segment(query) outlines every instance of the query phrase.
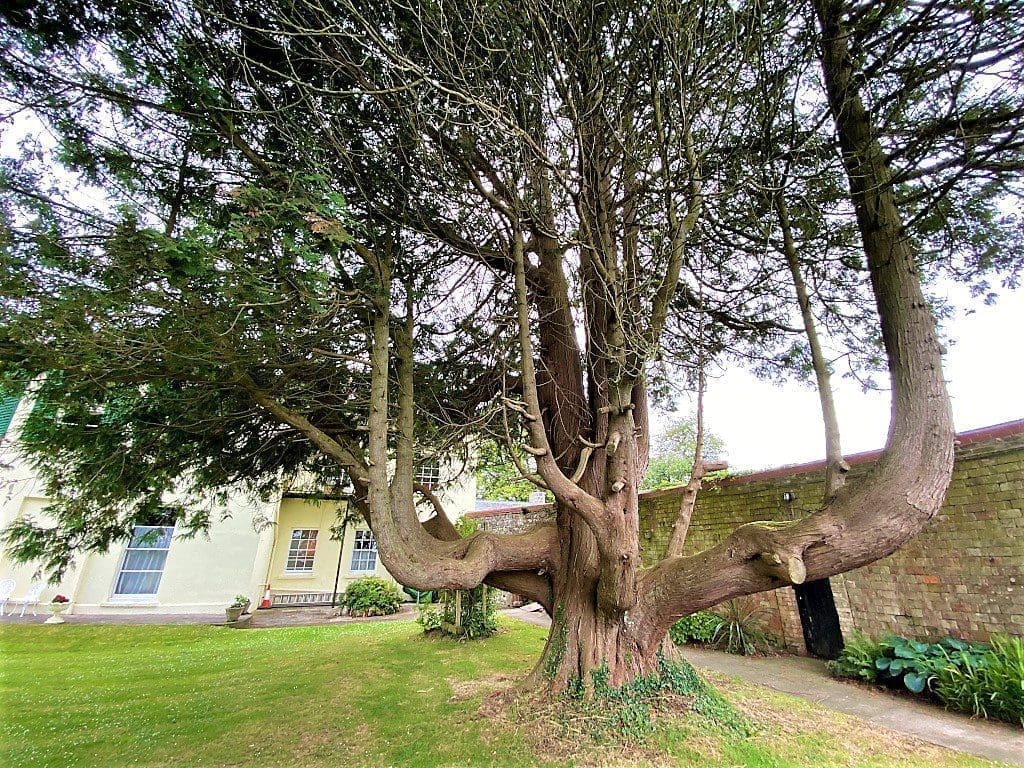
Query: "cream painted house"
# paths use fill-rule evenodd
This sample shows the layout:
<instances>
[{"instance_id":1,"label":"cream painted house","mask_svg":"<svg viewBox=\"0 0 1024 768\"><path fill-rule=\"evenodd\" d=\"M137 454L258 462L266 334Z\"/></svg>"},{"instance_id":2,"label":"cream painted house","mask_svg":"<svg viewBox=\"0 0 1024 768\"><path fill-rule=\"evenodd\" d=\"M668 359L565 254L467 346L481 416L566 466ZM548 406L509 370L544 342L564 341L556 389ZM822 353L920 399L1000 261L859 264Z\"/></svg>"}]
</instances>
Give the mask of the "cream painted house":
<instances>
[{"instance_id":1,"label":"cream painted house","mask_svg":"<svg viewBox=\"0 0 1024 768\"><path fill-rule=\"evenodd\" d=\"M274 605L327 603L354 578L370 575L391 578L380 563L372 535L362 522L341 526L347 508L344 500L317 499L306 493L292 491L269 503L256 502L240 493L212 511L209 534L187 539L177 535L168 521L156 519L149 526L137 526L132 539L106 553L83 553L59 584L48 586L40 598L44 604L59 593L71 600L69 613L96 614L174 613L223 615L223 609L240 593L259 606L269 592ZM32 404L10 400L0 403L0 464L6 465L0 477L0 528L27 514L40 520L48 501L32 471L17 452L16 436ZM465 472L462 480L435 489L453 519L472 509L475 486L471 473ZM36 579L33 565L17 565L0 552L0 579L13 578L18 582L14 597L22 596Z\"/></svg>"}]
</instances>

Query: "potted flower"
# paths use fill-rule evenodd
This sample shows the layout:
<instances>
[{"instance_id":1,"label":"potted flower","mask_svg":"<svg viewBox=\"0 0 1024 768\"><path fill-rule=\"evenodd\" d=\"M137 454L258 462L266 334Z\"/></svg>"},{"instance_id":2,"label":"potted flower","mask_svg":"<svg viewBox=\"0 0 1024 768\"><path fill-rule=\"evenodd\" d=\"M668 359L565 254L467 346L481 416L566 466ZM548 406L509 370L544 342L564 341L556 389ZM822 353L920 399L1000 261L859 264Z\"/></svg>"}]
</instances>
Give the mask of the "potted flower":
<instances>
[{"instance_id":1,"label":"potted flower","mask_svg":"<svg viewBox=\"0 0 1024 768\"><path fill-rule=\"evenodd\" d=\"M52 624L66 623L61 614L70 607L70 601L65 595L57 594L48 605L48 609L52 615L43 623Z\"/></svg>"},{"instance_id":2,"label":"potted flower","mask_svg":"<svg viewBox=\"0 0 1024 768\"><path fill-rule=\"evenodd\" d=\"M243 595L237 595L232 605L226 608L226 618L229 623L236 622L247 609L249 605L249 601L247 597Z\"/></svg>"}]
</instances>

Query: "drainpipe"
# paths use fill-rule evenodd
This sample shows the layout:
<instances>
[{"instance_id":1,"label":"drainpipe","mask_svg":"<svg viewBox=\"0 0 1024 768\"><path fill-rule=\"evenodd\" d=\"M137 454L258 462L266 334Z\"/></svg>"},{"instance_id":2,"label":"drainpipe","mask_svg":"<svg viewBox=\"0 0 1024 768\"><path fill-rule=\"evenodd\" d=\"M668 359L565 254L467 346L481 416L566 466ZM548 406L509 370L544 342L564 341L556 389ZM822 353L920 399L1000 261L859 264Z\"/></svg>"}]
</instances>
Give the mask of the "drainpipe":
<instances>
[{"instance_id":1,"label":"drainpipe","mask_svg":"<svg viewBox=\"0 0 1024 768\"><path fill-rule=\"evenodd\" d=\"M332 608L336 603L337 596L344 551L344 544L347 528L347 520L342 522L341 533L339 539L339 554L331 602Z\"/></svg>"}]
</instances>

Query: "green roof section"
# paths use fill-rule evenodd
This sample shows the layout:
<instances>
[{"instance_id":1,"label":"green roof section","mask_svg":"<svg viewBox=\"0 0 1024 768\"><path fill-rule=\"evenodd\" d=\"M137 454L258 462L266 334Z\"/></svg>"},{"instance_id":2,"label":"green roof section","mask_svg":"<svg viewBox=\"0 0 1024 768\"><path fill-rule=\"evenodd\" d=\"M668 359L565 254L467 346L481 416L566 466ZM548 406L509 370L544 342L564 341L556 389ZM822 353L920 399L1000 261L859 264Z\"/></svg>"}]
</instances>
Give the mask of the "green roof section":
<instances>
[{"instance_id":1,"label":"green roof section","mask_svg":"<svg viewBox=\"0 0 1024 768\"><path fill-rule=\"evenodd\" d=\"M17 397L4 397L0 399L0 437L5 436L8 428L12 420L18 404L21 399Z\"/></svg>"}]
</instances>

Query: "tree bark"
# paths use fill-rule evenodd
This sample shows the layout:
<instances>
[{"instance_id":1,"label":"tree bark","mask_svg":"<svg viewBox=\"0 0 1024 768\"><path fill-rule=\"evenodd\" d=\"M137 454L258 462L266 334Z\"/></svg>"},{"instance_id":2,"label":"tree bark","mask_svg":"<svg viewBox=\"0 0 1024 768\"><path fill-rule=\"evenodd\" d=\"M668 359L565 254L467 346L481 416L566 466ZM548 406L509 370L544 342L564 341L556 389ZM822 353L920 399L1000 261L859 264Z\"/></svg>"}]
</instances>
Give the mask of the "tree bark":
<instances>
[{"instance_id":1,"label":"tree bark","mask_svg":"<svg viewBox=\"0 0 1024 768\"><path fill-rule=\"evenodd\" d=\"M844 572L885 557L920 530L940 508L953 468L953 428L934 320L922 293L916 262L895 203L889 168L857 89L854 66L841 21L842 3L835 0L815 0L814 6L821 29L821 63L875 295L892 383L892 417L885 451L868 475L849 485L817 513L791 524L753 524L742 526L717 547L696 556L666 560L646 573L642 581L639 613L651 637L661 637L675 618L713 605L725 599Z\"/></svg>"},{"instance_id":2,"label":"tree bark","mask_svg":"<svg viewBox=\"0 0 1024 768\"><path fill-rule=\"evenodd\" d=\"M615 242L616 219L607 168L595 159L611 157L596 122L588 128L590 154L581 175L588 190L579 215L587 247L580 251L580 281L587 337L586 366L582 366L562 248L539 227L529 245L539 264L527 264L525 234L536 222L507 205L521 369L522 402L511 403L523 421L540 480L556 497L556 522L515 537L479 534L457 541L441 522L426 527L416 522L408 482L387 482L388 376L386 308L374 322L368 479L372 523L384 563L399 580L419 588L470 587L480 582L520 584L548 608L554 619L545 650L529 681L555 692L580 683L587 686L595 669L606 667L613 686L657 671L659 647L675 619L730 598L832 575L883 558L920 529L940 507L952 467L952 427L934 321L922 294L914 256L895 205L889 169L857 90L852 61L839 20L839 3L817 0L814 5L822 29L821 64L869 268L893 384L892 420L885 452L867 477L842 489L819 511L799 521L743 525L718 546L692 557L672 556L644 572L640 567L638 487L647 451L647 404L643 384L644 334L631 334L623 321ZM409 339L397 342L399 458L409 464L412 397ZM675 284L679 258L674 258L664 283L654 295L652 331L656 337ZM549 202L541 202L538 218L549 216ZM690 191L699 209L699 187ZM533 337L539 331L536 356Z\"/></svg>"},{"instance_id":3,"label":"tree bark","mask_svg":"<svg viewBox=\"0 0 1024 768\"><path fill-rule=\"evenodd\" d=\"M783 236L783 250L792 278L811 355L825 431L826 463L824 498L826 502L834 498L845 484L846 474L850 468L843 458L838 420L831 384L831 371L824 355L810 303L810 298L800 265L784 190L780 190L775 197L775 207Z\"/></svg>"}]
</instances>

